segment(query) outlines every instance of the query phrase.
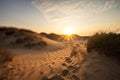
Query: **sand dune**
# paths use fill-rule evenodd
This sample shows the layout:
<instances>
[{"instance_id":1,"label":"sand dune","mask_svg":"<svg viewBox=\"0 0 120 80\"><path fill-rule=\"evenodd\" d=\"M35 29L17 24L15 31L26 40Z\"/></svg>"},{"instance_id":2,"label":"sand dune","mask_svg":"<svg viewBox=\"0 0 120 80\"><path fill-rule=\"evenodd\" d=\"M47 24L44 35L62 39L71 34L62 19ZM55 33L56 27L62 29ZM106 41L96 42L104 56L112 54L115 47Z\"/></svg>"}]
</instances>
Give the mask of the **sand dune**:
<instances>
[{"instance_id":1,"label":"sand dune","mask_svg":"<svg viewBox=\"0 0 120 80\"><path fill-rule=\"evenodd\" d=\"M16 44L13 44L13 46L18 46L16 47L12 47L8 44L12 41L16 40L14 36L13 35L8 37L9 36L6 37L2 32L0 40L4 42L0 43L0 46L5 48L5 47L15 55L13 58L12 62L0 63L0 80L120 80L120 71L118 62L103 55L99 55L97 52L87 53L86 50L86 41L84 41L84 39L80 41L75 40L71 42L65 42L63 43L51 40L45 37L39 37L35 32L34 35L35 35L32 41L30 41L31 43L35 41L40 41L41 43L41 40L46 42L48 44L44 45L40 45L36 47L36 45L32 45L34 46L30 48L26 48L22 45L29 42L23 41L20 45ZM1 39L5 39L5 41L3 40ZM4 43L6 44L1 44ZM36 48L39 47L41 48ZM6 46L7 44L7 48Z\"/></svg>"},{"instance_id":2,"label":"sand dune","mask_svg":"<svg viewBox=\"0 0 120 80\"><path fill-rule=\"evenodd\" d=\"M62 49L64 46L64 44L53 40L51 40L45 37L41 36L37 33L33 32L29 30L22 29L12 28L0 28L0 43L1 41L0 45L1 45L0 47L4 48L4 47L9 49L10 48L17 49L15 48L20 49L29 49L27 50L32 49L39 50L43 50L43 49L51 51L53 50Z\"/></svg>"},{"instance_id":3,"label":"sand dune","mask_svg":"<svg viewBox=\"0 0 120 80\"><path fill-rule=\"evenodd\" d=\"M15 56L12 62L5 64L6 68L2 71L5 72L6 70L7 74L4 74L5 80L119 80L120 78L120 73L119 66L117 62L108 58L105 57L107 56L97 54L97 52L91 53L93 54L88 54L83 51L83 48L79 47L75 48L76 47L70 48L72 47L68 47L61 50L49 52L44 52L32 53L34 52L18 55ZM76 55L75 53L76 51Z\"/></svg>"}]
</instances>

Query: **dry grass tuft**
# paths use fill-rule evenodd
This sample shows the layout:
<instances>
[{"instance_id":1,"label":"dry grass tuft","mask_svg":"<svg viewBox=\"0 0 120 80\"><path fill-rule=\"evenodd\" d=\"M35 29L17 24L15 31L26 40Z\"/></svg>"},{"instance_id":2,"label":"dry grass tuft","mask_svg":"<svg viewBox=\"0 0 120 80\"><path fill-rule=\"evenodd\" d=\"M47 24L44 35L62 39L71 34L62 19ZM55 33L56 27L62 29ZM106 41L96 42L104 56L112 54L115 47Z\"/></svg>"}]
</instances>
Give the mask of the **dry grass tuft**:
<instances>
[{"instance_id":1,"label":"dry grass tuft","mask_svg":"<svg viewBox=\"0 0 120 80\"><path fill-rule=\"evenodd\" d=\"M107 32L103 32L101 33L97 33L92 36L91 37L88 41L87 47L87 51L90 52L93 50L95 50L99 52L99 54L103 53L108 56L112 56L120 58L120 34L118 33L113 32L105 33Z\"/></svg>"}]
</instances>

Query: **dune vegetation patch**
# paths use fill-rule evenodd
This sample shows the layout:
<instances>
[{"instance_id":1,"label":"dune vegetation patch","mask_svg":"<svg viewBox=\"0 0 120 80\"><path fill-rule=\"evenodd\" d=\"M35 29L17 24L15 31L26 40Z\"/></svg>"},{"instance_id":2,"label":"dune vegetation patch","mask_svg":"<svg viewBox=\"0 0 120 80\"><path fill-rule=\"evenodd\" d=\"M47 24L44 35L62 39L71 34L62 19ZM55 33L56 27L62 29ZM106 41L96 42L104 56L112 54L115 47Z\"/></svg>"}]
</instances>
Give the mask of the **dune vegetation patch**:
<instances>
[{"instance_id":1,"label":"dune vegetation patch","mask_svg":"<svg viewBox=\"0 0 120 80\"><path fill-rule=\"evenodd\" d=\"M39 48L46 46L47 46L47 42L42 39L44 38L37 33L27 29L20 29L12 27L1 27L0 30L0 37L1 43L6 44L6 42L8 46L22 48L20 47L29 48L36 48L34 49Z\"/></svg>"},{"instance_id":2,"label":"dune vegetation patch","mask_svg":"<svg viewBox=\"0 0 120 80\"><path fill-rule=\"evenodd\" d=\"M31 36L20 36L22 37L17 37L15 41L15 44L20 45L20 44L24 44L24 47L30 48L37 47L42 47L47 46L47 42L42 39L43 38L38 38L33 36L29 37Z\"/></svg>"},{"instance_id":3,"label":"dune vegetation patch","mask_svg":"<svg viewBox=\"0 0 120 80\"><path fill-rule=\"evenodd\" d=\"M100 32L102 33L97 33L92 36L91 37L88 41L87 47L87 51L90 52L93 50L95 50L99 52L99 54L100 54L104 53L105 55L112 56L120 58L120 33L110 32L108 33L104 32Z\"/></svg>"}]
</instances>

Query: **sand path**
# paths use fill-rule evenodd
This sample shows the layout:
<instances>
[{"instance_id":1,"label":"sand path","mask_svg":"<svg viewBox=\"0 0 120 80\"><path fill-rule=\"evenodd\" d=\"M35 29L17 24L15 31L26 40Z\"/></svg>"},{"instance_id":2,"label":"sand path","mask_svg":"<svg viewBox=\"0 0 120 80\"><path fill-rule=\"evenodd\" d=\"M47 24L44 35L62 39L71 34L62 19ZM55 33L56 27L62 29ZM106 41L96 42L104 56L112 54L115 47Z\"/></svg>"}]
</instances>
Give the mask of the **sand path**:
<instances>
[{"instance_id":1,"label":"sand path","mask_svg":"<svg viewBox=\"0 0 120 80\"><path fill-rule=\"evenodd\" d=\"M80 78L75 75L72 74L76 73L77 68L79 71L80 65L79 67L78 62L76 58L71 58L69 57L71 52L71 48L66 48L64 49L52 52L37 53L33 54L33 53L28 54L28 53L26 54L16 55L13 60L13 61L8 64L7 65L8 69L9 67L8 73L6 78L8 79L6 80L65 80L63 79L68 80L66 79L70 80L70 76L72 76L72 78L77 78L75 79L80 80L78 79Z\"/></svg>"},{"instance_id":2,"label":"sand path","mask_svg":"<svg viewBox=\"0 0 120 80\"><path fill-rule=\"evenodd\" d=\"M68 47L61 50L50 52L34 53L29 53L18 55L15 56L12 62L9 63L4 66L4 69L2 69L2 73L3 71L4 73L3 79L1 76L1 80L120 80L120 71L118 63L111 59L107 58L103 55L98 55L95 51L95 53L85 55L84 49L81 47L75 47L72 49L69 47Z\"/></svg>"}]
</instances>

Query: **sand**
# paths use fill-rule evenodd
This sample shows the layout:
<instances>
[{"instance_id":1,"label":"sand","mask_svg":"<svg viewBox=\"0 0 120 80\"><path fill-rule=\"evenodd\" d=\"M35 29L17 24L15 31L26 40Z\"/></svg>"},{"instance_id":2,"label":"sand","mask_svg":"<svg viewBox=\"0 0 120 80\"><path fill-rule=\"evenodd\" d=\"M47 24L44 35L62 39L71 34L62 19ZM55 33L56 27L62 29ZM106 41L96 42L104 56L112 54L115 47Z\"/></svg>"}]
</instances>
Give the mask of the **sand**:
<instances>
[{"instance_id":1,"label":"sand","mask_svg":"<svg viewBox=\"0 0 120 80\"><path fill-rule=\"evenodd\" d=\"M2 76L0 80L120 80L120 71L119 67L120 67L117 62L111 59L110 59L103 55L99 55L97 52L87 53L86 52L83 46L82 45L80 46L74 47L68 46L62 49L54 51L47 52L43 51L38 51L36 52L32 51L25 53L27 51L17 50L19 53L15 51L12 52L16 52L16 56L14 58L12 62L9 62L1 66L3 66L0 70ZM78 53L76 55L75 52ZM75 54L71 54L72 53L73 53ZM76 51L74 52L72 51ZM24 51L24 55L23 53ZM21 52L21 55L20 53Z\"/></svg>"}]
</instances>

